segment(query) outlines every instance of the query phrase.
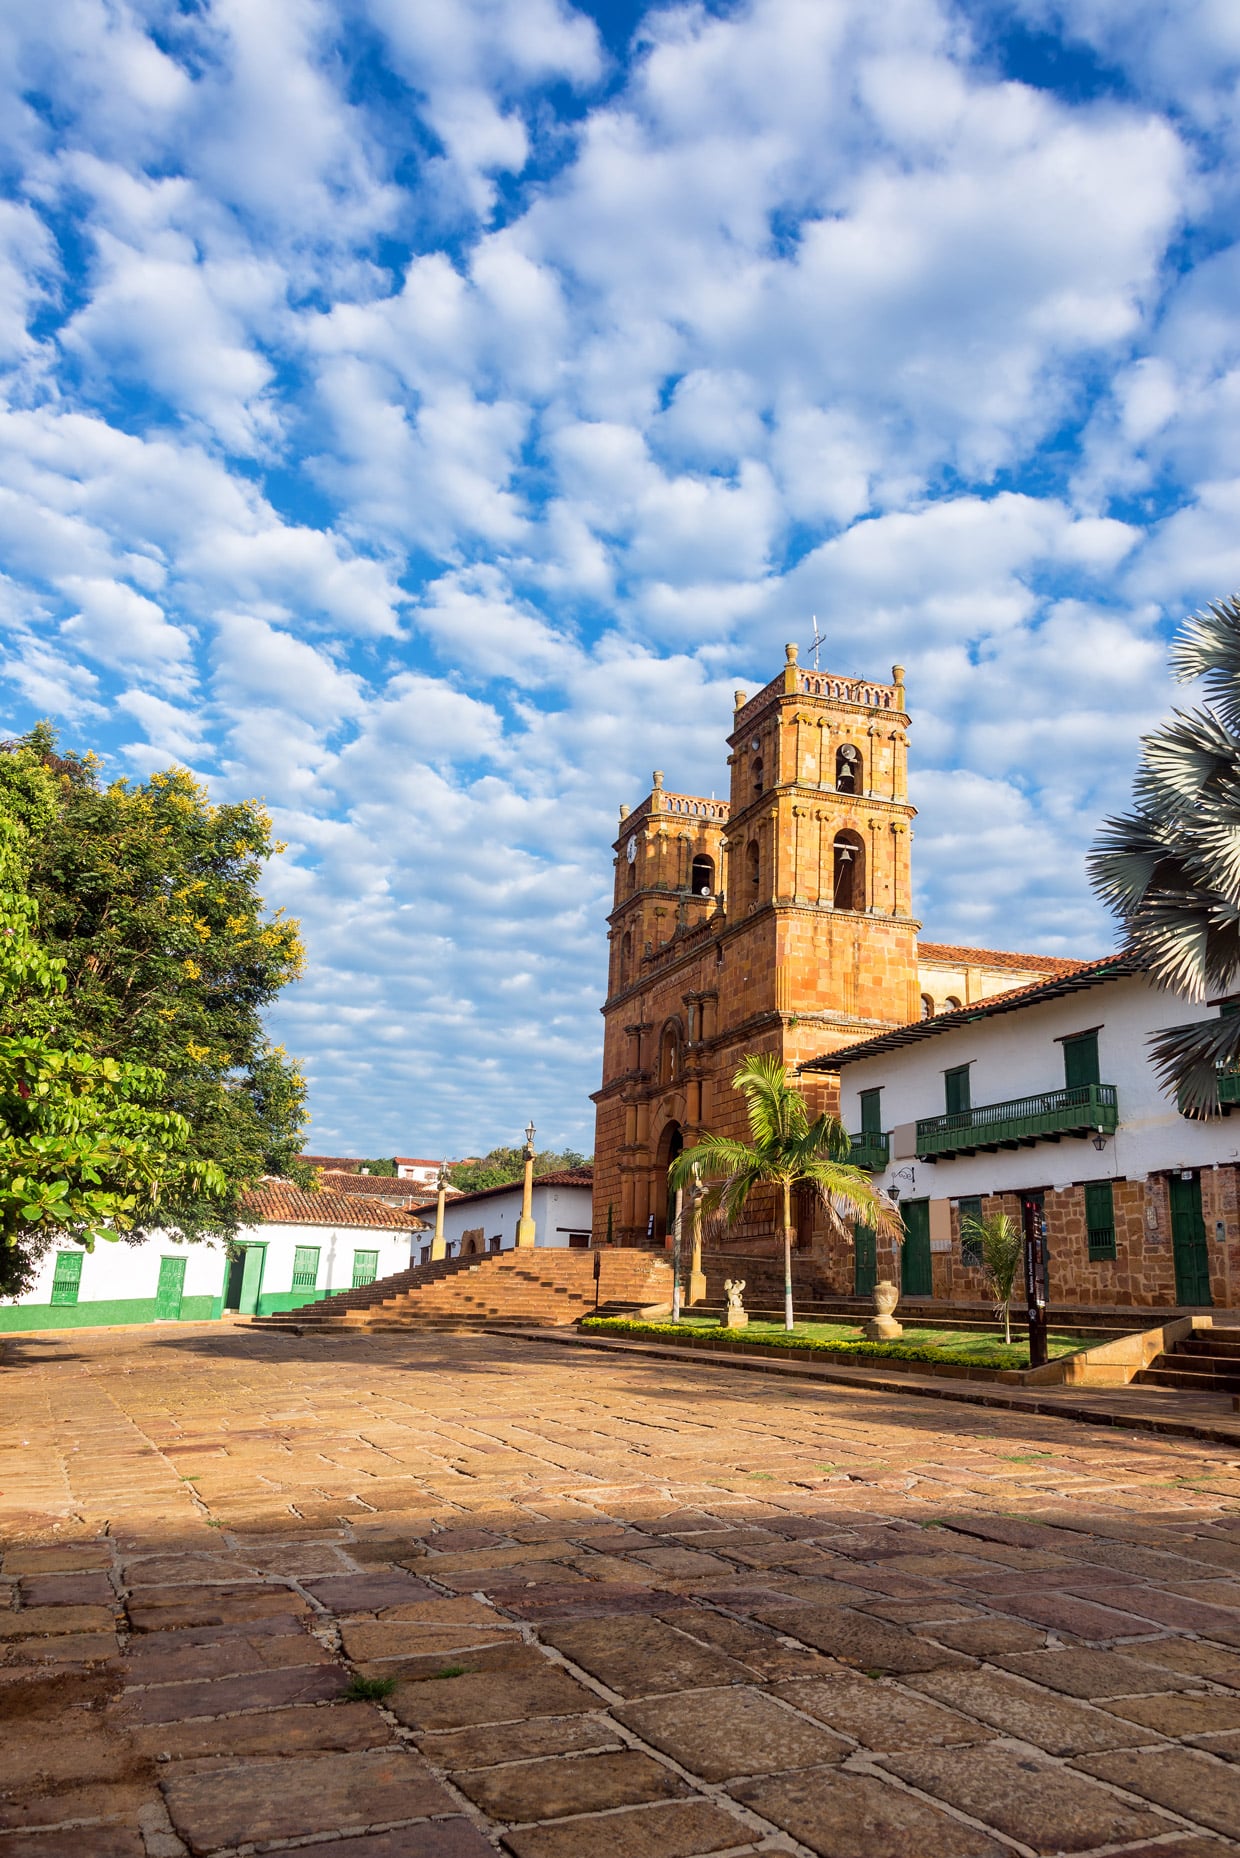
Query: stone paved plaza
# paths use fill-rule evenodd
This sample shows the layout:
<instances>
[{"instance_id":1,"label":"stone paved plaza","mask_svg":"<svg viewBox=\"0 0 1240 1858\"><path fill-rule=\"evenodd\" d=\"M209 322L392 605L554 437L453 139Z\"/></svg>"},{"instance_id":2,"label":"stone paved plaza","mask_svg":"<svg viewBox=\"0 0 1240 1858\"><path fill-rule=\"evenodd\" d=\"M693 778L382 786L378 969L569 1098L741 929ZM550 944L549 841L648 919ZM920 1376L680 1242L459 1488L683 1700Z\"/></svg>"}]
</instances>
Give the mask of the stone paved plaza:
<instances>
[{"instance_id":1,"label":"stone paved plaza","mask_svg":"<svg viewBox=\"0 0 1240 1858\"><path fill-rule=\"evenodd\" d=\"M1199 1858L1240 1847L1240 1466L1225 1447L879 1392L779 1382L715 1366L603 1355L514 1338L438 1334L318 1341L218 1325L15 1337L0 1358L5 1609L0 1615L0 1858L158 1858L297 1848L332 1858L668 1858L761 1851L867 1858L984 1858L1010 1851Z\"/></svg>"}]
</instances>

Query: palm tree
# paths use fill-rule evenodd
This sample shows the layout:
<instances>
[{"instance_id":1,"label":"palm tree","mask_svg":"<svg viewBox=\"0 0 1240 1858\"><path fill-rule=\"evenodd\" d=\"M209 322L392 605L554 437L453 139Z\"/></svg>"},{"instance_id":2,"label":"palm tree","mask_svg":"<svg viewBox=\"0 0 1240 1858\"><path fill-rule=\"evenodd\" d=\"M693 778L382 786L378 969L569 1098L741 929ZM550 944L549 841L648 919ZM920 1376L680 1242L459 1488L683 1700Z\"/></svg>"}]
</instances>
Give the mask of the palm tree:
<instances>
[{"instance_id":1,"label":"palm tree","mask_svg":"<svg viewBox=\"0 0 1240 1858\"><path fill-rule=\"evenodd\" d=\"M1127 950L1160 986L1200 999L1234 990L1240 963L1240 598L1231 597L1184 621L1170 651L1171 668L1181 682L1203 676L1207 702L1193 711L1174 711L1171 719L1143 740L1143 755L1134 783L1134 811L1106 821L1088 864L1094 888L1120 920ZM1189 1112L1207 1115L1219 1111L1218 1070L1240 1063L1240 1014L1162 1031L1150 1041L1156 1070Z\"/></svg>"},{"instance_id":2,"label":"palm tree","mask_svg":"<svg viewBox=\"0 0 1240 1858\"><path fill-rule=\"evenodd\" d=\"M980 1219L966 1219L962 1224L962 1239L975 1245L986 1285L994 1297L996 1318L1004 1320L1006 1344L1011 1344L1010 1304L1022 1262L1024 1249L1023 1234L1016 1220L1006 1213L995 1212Z\"/></svg>"},{"instance_id":3,"label":"palm tree","mask_svg":"<svg viewBox=\"0 0 1240 1858\"><path fill-rule=\"evenodd\" d=\"M752 1142L707 1133L695 1147L682 1152L669 1169L669 1185L673 1192L688 1186L697 1172L710 1184L703 1208L731 1224L741 1217L753 1189L763 1186L777 1187L782 1197L786 1330L794 1327L791 1265L793 1238L791 1195L798 1184L812 1188L838 1230L844 1231L846 1218L900 1241L904 1233L895 1207L862 1170L846 1162L850 1141L839 1118L824 1114L812 1121L803 1097L790 1082L785 1065L776 1055L750 1055L740 1065L731 1083L745 1096Z\"/></svg>"}]
</instances>

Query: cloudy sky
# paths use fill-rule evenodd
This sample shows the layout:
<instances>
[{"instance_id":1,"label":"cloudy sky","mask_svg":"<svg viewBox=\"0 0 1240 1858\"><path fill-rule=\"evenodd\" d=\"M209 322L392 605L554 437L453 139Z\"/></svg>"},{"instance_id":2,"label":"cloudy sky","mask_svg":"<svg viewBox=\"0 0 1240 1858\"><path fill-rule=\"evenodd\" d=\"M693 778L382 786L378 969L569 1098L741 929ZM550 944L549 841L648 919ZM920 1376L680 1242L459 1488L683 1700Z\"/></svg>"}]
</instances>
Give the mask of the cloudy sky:
<instances>
[{"instance_id":1,"label":"cloudy sky","mask_svg":"<svg viewBox=\"0 0 1240 1858\"><path fill-rule=\"evenodd\" d=\"M723 792L731 691L765 681L818 614L831 669L882 676L904 661L914 717L917 903L931 938L1058 952L1101 952L1111 935L1083 880L1083 855L1100 814L1124 799L1140 733L1166 706L1165 637L1184 611L1240 586L1239 8L1225 0L745 0L644 9L622 0L0 0L0 724L9 733L45 714L119 775L184 762L218 798L265 796L289 845L266 890L304 919L311 969L272 1020L312 1077L313 1147L336 1152L470 1152L513 1137L531 1114L544 1140L590 1148L616 807L641 798L657 765L674 791Z\"/></svg>"}]
</instances>

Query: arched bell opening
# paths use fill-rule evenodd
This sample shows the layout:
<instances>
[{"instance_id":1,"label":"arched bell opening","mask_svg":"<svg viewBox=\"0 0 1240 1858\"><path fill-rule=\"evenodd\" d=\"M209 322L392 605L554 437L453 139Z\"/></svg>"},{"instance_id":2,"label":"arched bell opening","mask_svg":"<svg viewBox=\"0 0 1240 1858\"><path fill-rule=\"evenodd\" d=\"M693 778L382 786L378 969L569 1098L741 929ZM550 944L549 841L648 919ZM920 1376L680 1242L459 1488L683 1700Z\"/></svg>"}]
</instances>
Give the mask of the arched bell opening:
<instances>
[{"instance_id":1,"label":"arched bell opening","mask_svg":"<svg viewBox=\"0 0 1240 1858\"><path fill-rule=\"evenodd\" d=\"M836 790L841 793L853 794L859 791L860 759L859 751L851 744L844 744L837 750L835 780Z\"/></svg>"},{"instance_id":2,"label":"arched bell opening","mask_svg":"<svg viewBox=\"0 0 1240 1858\"><path fill-rule=\"evenodd\" d=\"M745 861L747 888L751 899L756 899L759 893L760 881L760 860L759 847L755 838L747 842L745 850Z\"/></svg>"},{"instance_id":3,"label":"arched bell opening","mask_svg":"<svg viewBox=\"0 0 1240 1858\"><path fill-rule=\"evenodd\" d=\"M693 858L691 870L690 886L694 895L702 897L713 896L715 888L715 866L713 858L707 854L699 853Z\"/></svg>"},{"instance_id":4,"label":"arched bell opening","mask_svg":"<svg viewBox=\"0 0 1240 1858\"><path fill-rule=\"evenodd\" d=\"M833 903L836 910L861 911L865 909L865 848L860 836L851 830L844 830L836 836L833 849Z\"/></svg>"}]
</instances>

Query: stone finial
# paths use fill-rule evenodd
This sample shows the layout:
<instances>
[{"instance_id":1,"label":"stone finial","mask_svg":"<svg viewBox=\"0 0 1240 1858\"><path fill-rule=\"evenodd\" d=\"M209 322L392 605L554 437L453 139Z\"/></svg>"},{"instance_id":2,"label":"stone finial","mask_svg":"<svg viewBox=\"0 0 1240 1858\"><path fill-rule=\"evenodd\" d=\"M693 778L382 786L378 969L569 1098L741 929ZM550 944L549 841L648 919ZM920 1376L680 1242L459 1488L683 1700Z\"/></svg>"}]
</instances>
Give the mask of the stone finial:
<instances>
[{"instance_id":1,"label":"stone finial","mask_svg":"<svg viewBox=\"0 0 1240 1858\"><path fill-rule=\"evenodd\" d=\"M796 665L798 661L798 645L794 643L789 643L785 645L786 661L788 665Z\"/></svg>"},{"instance_id":2,"label":"stone finial","mask_svg":"<svg viewBox=\"0 0 1240 1858\"><path fill-rule=\"evenodd\" d=\"M747 692L741 688L734 691L734 708L738 710L743 707L747 700Z\"/></svg>"},{"instance_id":3,"label":"stone finial","mask_svg":"<svg viewBox=\"0 0 1240 1858\"><path fill-rule=\"evenodd\" d=\"M663 771L655 769L652 778L653 789L656 791L662 790L664 777Z\"/></svg>"},{"instance_id":4,"label":"stone finial","mask_svg":"<svg viewBox=\"0 0 1240 1858\"><path fill-rule=\"evenodd\" d=\"M621 804L619 810L619 817L622 822L629 817L630 811L630 807L626 804Z\"/></svg>"},{"instance_id":5,"label":"stone finial","mask_svg":"<svg viewBox=\"0 0 1240 1858\"><path fill-rule=\"evenodd\" d=\"M905 705L905 666L895 663L892 668L893 682L896 688L897 698L902 709Z\"/></svg>"}]
</instances>

